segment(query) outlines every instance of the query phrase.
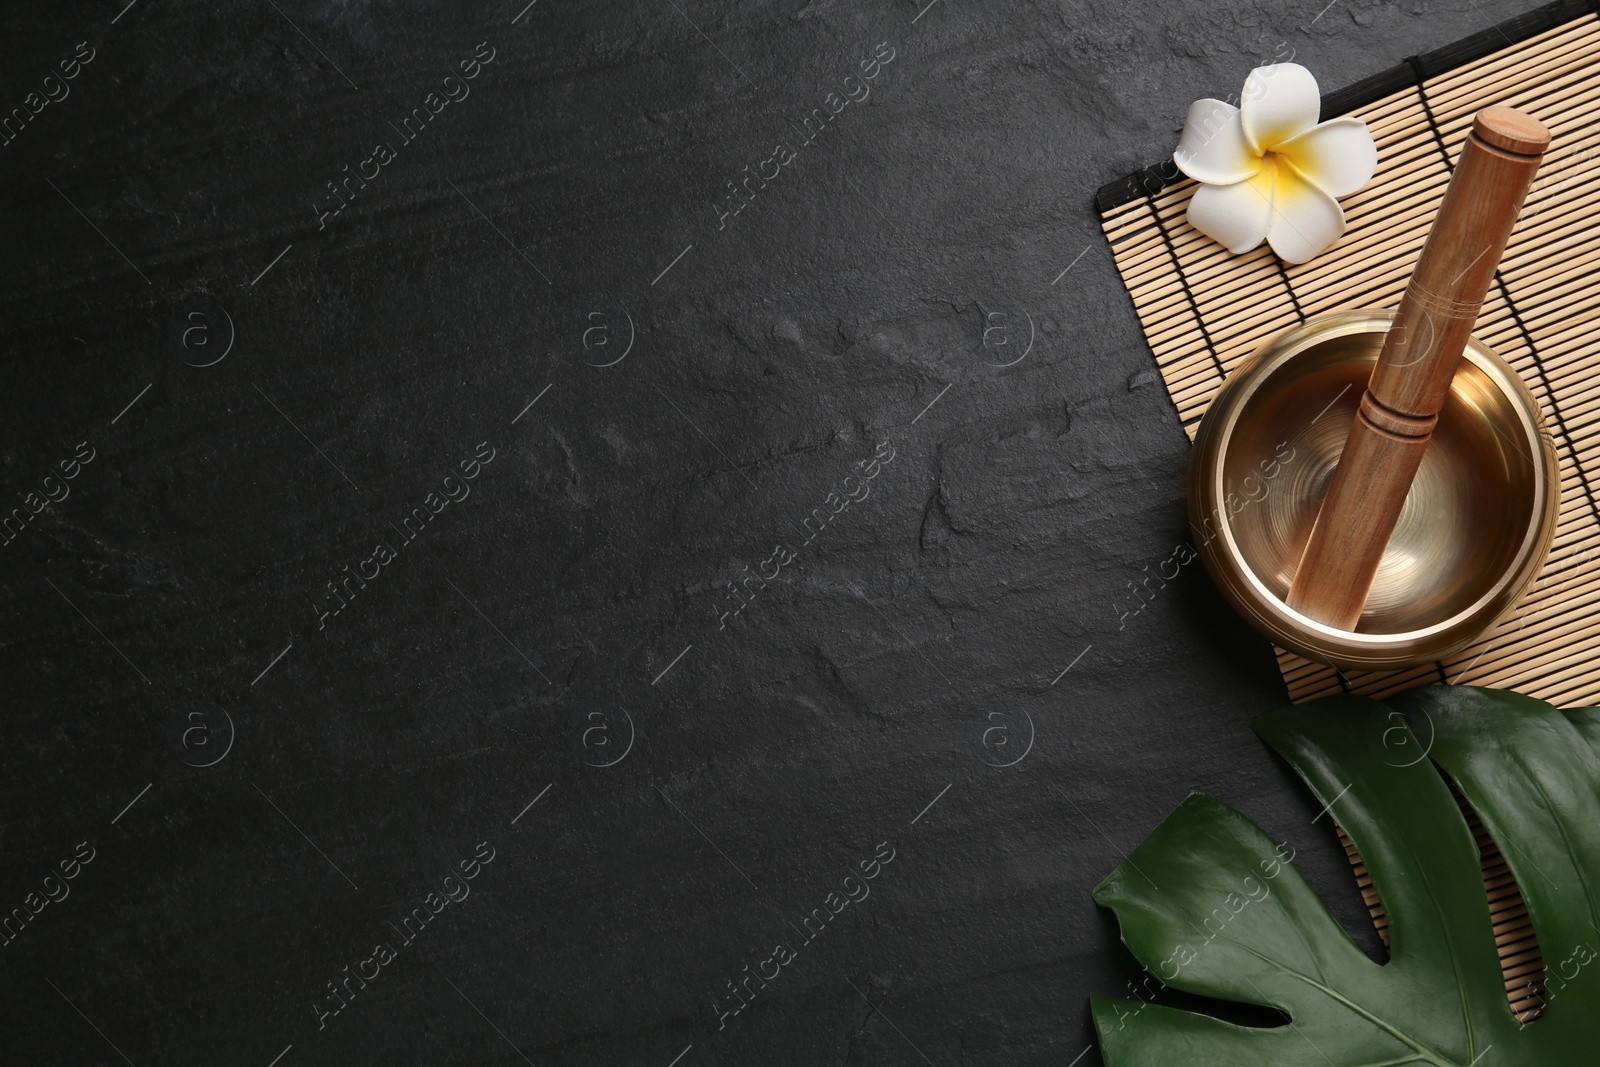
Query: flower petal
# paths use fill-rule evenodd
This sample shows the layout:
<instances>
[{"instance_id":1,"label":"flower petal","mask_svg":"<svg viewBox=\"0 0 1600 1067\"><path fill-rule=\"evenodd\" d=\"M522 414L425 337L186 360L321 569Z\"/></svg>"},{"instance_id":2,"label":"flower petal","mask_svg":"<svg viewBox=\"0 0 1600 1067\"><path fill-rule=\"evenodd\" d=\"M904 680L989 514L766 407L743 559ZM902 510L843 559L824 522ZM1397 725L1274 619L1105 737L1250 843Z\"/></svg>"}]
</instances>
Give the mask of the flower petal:
<instances>
[{"instance_id":1,"label":"flower petal","mask_svg":"<svg viewBox=\"0 0 1600 1067\"><path fill-rule=\"evenodd\" d=\"M1305 263L1331 246L1345 230L1344 213L1336 200L1302 175L1291 165L1279 161L1276 167L1276 177L1273 213L1267 235L1268 242L1280 258L1290 263Z\"/></svg>"},{"instance_id":2,"label":"flower petal","mask_svg":"<svg viewBox=\"0 0 1600 1067\"><path fill-rule=\"evenodd\" d=\"M1255 248L1267 236L1273 215L1275 166L1268 165L1246 180L1226 185L1203 185L1194 192L1187 211L1188 221L1198 230L1227 247L1231 253L1240 254Z\"/></svg>"},{"instance_id":3,"label":"flower petal","mask_svg":"<svg viewBox=\"0 0 1600 1067\"><path fill-rule=\"evenodd\" d=\"M1316 80L1306 68L1298 64L1286 63L1259 67L1251 71L1244 86L1240 107L1243 128L1252 148L1259 154L1311 128L1317 123L1320 110L1320 94Z\"/></svg>"},{"instance_id":4,"label":"flower petal","mask_svg":"<svg viewBox=\"0 0 1600 1067\"><path fill-rule=\"evenodd\" d=\"M1290 161L1301 174L1331 196L1341 197L1357 191L1371 179L1377 165L1377 152L1367 125L1361 120L1347 116L1330 120L1279 144L1274 150Z\"/></svg>"},{"instance_id":5,"label":"flower petal","mask_svg":"<svg viewBox=\"0 0 1600 1067\"><path fill-rule=\"evenodd\" d=\"M1262 166L1261 154L1251 148L1245 136L1238 108L1219 100L1205 98L1194 102L1189 109L1180 143L1173 156L1174 162L1188 176L1202 182L1225 185L1241 181L1254 175Z\"/></svg>"}]
</instances>

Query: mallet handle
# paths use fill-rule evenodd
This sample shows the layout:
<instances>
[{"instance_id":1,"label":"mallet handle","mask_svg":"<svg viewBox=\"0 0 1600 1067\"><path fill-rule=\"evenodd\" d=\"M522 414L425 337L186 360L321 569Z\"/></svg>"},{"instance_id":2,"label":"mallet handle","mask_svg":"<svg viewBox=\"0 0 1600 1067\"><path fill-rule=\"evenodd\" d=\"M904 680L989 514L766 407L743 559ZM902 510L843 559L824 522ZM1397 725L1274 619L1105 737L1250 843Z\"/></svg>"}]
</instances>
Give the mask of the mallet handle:
<instances>
[{"instance_id":1,"label":"mallet handle","mask_svg":"<svg viewBox=\"0 0 1600 1067\"><path fill-rule=\"evenodd\" d=\"M1347 631L1355 630L1376 573L1446 399L1459 362L1523 202L1550 139L1549 131L1534 118L1505 106L1491 106L1478 113L1361 401L1287 597L1288 606L1321 623Z\"/></svg>"}]
</instances>

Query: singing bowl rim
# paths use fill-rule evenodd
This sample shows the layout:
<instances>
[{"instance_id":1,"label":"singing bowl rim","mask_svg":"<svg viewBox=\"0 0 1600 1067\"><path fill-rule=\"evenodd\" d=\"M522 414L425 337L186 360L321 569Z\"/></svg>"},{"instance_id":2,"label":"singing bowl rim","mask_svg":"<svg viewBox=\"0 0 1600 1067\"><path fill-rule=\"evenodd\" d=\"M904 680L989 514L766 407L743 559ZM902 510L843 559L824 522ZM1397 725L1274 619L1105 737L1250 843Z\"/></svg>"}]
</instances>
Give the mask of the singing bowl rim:
<instances>
[{"instance_id":1,"label":"singing bowl rim","mask_svg":"<svg viewBox=\"0 0 1600 1067\"><path fill-rule=\"evenodd\" d=\"M1288 363L1326 341L1358 334L1386 332L1394 316L1391 310L1363 308L1317 316L1266 341L1227 379L1202 419L1195 438L1189 474L1189 522L1196 531L1207 516L1222 516L1216 536L1202 540L1198 550L1209 573L1230 603L1258 629L1281 646L1313 660L1346 669L1387 670L1434 662L1459 651L1483 633L1530 585L1542 567L1556 532L1560 491L1559 464L1538 403L1514 369L1474 334L1463 357L1480 370L1516 413L1522 444L1536 457L1533 498L1523 536L1509 566L1469 605L1426 627L1390 633L1361 633L1333 628L1290 609L1255 573L1236 540L1225 510L1217 510L1227 494L1222 482L1227 447L1249 401Z\"/></svg>"}]
</instances>

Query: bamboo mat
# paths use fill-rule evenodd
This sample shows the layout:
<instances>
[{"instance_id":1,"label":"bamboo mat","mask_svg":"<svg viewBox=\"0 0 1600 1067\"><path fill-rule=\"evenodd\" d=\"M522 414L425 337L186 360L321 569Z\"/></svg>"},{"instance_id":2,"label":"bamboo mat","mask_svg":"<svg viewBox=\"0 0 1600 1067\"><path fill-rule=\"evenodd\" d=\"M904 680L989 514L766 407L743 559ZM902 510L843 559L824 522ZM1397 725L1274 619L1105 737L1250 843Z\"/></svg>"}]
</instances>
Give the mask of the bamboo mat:
<instances>
[{"instance_id":1,"label":"bamboo mat","mask_svg":"<svg viewBox=\"0 0 1600 1067\"><path fill-rule=\"evenodd\" d=\"M1196 185L1167 162L1105 186L1097 198L1103 226L1172 400L1190 437L1225 377L1266 339L1313 316L1340 309L1396 306L1476 111L1495 102L1525 109L1548 125L1554 137L1474 331L1513 366L1538 399L1561 462L1561 502L1557 535L1546 565L1530 591L1475 644L1446 661L1398 672L1341 672L1278 649L1279 665L1294 702L1347 690L1378 697L1432 681L1510 688L1565 707L1600 703L1600 503L1600 283L1600 3L1566 0L1527 14L1323 98L1323 119L1350 113L1366 121L1378 146L1379 169L1369 186L1342 201L1350 225L1336 246L1307 264L1286 266L1265 246L1236 257L1189 226L1184 215Z\"/></svg>"}]
</instances>

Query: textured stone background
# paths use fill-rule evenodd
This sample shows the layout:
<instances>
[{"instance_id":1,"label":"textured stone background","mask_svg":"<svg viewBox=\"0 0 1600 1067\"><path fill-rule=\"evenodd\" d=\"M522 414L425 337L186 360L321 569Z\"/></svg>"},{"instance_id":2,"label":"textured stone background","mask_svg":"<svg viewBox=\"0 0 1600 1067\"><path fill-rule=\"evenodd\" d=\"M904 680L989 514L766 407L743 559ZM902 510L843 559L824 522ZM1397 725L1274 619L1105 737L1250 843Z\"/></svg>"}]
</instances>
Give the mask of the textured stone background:
<instances>
[{"instance_id":1,"label":"textured stone background","mask_svg":"<svg viewBox=\"0 0 1600 1067\"><path fill-rule=\"evenodd\" d=\"M96 456L1 552L4 776L0 778L0 912L20 906L82 841L95 857L0 953L6 1064L645 1064L1094 1064L1086 998L1117 993L1138 970L1088 891L1189 790L1216 792L1286 842L1341 920L1370 946L1355 888L1313 803L1246 727L1284 697L1266 642L1241 627L1193 566L1137 615L1130 588L1181 544L1186 445L1097 228L1093 188L1171 150L1189 100L1236 92L1250 66L1292 54L1333 88L1520 11L1511 1L1161 4L1157 2L618 1L97 3L7 7L0 108L9 113L85 40L95 58L5 147L0 318L6 361L0 434L8 501L23 499L84 441ZM495 860L336 1016L326 989L483 841ZM482 442L494 460L339 613L318 621L328 582L355 567ZM742 1013L727 992L884 841L896 858ZM495 58L409 145L392 128L483 41ZM882 43L895 56L810 146L794 131ZM800 524L885 440L896 458L808 545ZM324 229L314 205L382 139L398 154ZM782 140L799 154L719 229L722 198ZM735 617L729 583L757 572L779 542L796 555Z\"/></svg>"}]
</instances>

